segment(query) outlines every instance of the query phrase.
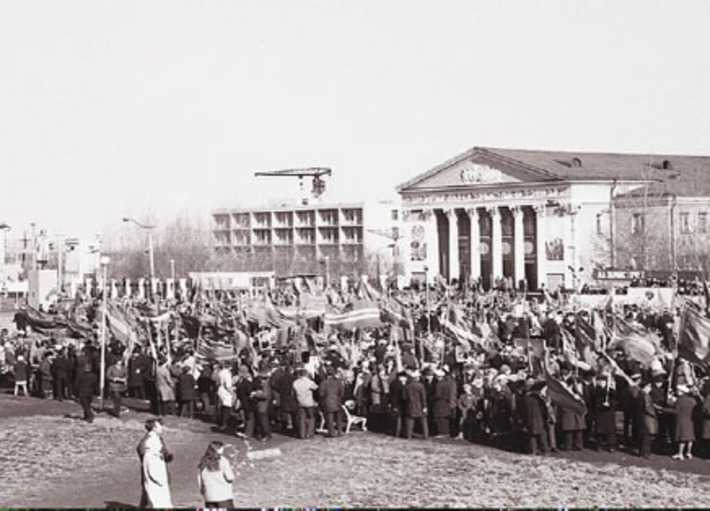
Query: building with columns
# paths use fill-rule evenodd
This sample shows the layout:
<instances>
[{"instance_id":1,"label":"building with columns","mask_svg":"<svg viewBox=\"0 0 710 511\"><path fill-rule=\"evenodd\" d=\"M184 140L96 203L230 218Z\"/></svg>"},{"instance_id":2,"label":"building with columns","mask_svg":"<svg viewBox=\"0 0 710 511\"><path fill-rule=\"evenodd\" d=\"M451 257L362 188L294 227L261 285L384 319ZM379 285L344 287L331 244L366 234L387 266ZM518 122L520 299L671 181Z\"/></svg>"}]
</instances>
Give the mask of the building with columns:
<instances>
[{"instance_id":1,"label":"building with columns","mask_svg":"<svg viewBox=\"0 0 710 511\"><path fill-rule=\"evenodd\" d=\"M691 182L704 172L710 172L710 158L702 157L539 151L475 147L400 185L398 191L402 198L402 253L407 278L419 280L440 275L451 281L466 278L480 280L487 289L499 278L510 278L517 284L533 291L543 285L549 289L577 287L591 280L596 270L629 266L627 261L618 261L621 251L616 245L617 232L629 230L620 228L618 217L634 224L632 231L636 237L643 233L643 213L617 215L617 204L624 205L630 195L638 195L671 183ZM710 205L710 192L704 184L694 213L705 219ZM630 243L625 239L617 243Z\"/></svg>"}]
</instances>

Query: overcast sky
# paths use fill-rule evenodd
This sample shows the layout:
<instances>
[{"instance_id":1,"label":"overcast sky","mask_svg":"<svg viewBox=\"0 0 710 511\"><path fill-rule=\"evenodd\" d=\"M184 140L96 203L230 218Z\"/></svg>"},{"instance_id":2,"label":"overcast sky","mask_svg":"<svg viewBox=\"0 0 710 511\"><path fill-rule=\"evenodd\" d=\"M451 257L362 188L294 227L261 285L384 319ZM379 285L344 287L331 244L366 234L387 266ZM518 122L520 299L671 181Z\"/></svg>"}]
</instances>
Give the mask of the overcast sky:
<instances>
[{"instance_id":1,"label":"overcast sky","mask_svg":"<svg viewBox=\"0 0 710 511\"><path fill-rule=\"evenodd\" d=\"M57 1L0 0L0 215L19 235L32 221L54 233L92 235L128 214L141 218L151 212L163 219L183 210L208 217L210 209L270 202L297 193L297 180L255 180L253 171L316 165L334 168L328 187L333 200L353 201L392 195L394 186L472 146L698 154L710 155L710 2L702 1L431 1L250 1Z\"/></svg>"}]
</instances>

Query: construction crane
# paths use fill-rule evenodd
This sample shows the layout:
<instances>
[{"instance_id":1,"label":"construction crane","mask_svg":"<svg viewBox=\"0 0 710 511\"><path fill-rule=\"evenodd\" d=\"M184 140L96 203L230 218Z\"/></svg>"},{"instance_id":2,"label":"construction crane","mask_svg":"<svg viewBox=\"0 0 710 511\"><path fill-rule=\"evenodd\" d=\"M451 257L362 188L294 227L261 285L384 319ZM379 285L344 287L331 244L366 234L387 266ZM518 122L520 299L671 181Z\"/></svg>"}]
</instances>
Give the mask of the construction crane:
<instances>
[{"instance_id":1,"label":"construction crane","mask_svg":"<svg viewBox=\"0 0 710 511\"><path fill-rule=\"evenodd\" d=\"M324 167L310 167L312 168L292 169L254 172L255 177L298 177L300 189L303 195L303 177L312 177L312 182L311 195L313 199L317 199L325 192L325 181L322 176L332 176L332 169ZM304 198L304 205L308 200Z\"/></svg>"}]
</instances>

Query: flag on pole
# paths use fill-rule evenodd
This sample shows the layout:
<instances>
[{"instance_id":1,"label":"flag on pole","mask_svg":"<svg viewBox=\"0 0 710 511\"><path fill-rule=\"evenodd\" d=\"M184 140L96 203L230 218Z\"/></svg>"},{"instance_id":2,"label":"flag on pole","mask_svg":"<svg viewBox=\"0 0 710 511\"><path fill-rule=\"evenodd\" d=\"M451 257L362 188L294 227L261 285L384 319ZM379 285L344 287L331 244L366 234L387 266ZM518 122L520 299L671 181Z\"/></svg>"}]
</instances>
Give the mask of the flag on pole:
<instances>
[{"instance_id":1,"label":"flag on pole","mask_svg":"<svg viewBox=\"0 0 710 511\"><path fill-rule=\"evenodd\" d=\"M355 300L345 306L341 312L330 306L324 317L324 324L331 327L349 330L357 328L378 328L383 326L380 316L380 309L377 303L370 300Z\"/></svg>"},{"instance_id":2,"label":"flag on pole","mask_svg":"<svg viewBox=\"0 0 710 511\"><path fill-rule=\"evenodd\" d=\"M685 306L681 313L680 324L678 339L678 355L691 362L706 368L710 365L710 319L704 317L696 310L691 307Z\"/></svg>"},{"instance_id":3,"label":"flag on pole","mask_svg":"<svg viewBox=\"0 0 710 511\"><path fill-rule=\"evenodd\" d=\"M483 348L483 339L472 331L470 321L466 320L463 310L459 307L452 303L449 303L440 321L442 327L445 334L463 346L465 350L469 351L473 345Z\"/></svg>"},{"instance_id":4,"label":"flag on pole","mask_svg":"<svg viewBox=\"0 0 710 511\"><path fill-rule=\"evenodd\" d=\"M587 410L586 405L583 399L575 394L564 384L549 373L545 366L544 374L548 389L548 394L552 402L559 407L581 415L586 414Z\"/></svg>"}]
</instances>

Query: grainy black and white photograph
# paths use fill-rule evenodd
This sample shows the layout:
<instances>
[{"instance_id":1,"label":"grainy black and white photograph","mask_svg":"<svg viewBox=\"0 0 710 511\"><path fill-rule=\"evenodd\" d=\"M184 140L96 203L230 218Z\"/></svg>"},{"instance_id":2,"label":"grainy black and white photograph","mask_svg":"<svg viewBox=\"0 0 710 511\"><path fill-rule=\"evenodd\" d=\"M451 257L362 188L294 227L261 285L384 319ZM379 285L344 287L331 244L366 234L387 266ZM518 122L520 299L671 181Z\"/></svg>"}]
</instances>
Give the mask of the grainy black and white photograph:
<instances>
[{"instance_id":1,"label":"grainy black and white photograph","mask_svg":"<svg viewBox=\"0 0 710 511\"><path fill-rule=\"evenodd\" d=\"M704 1L456 0L0 0L0 508L561 508L710 507L710 3Z\"/></svg>"}]
</instances>

